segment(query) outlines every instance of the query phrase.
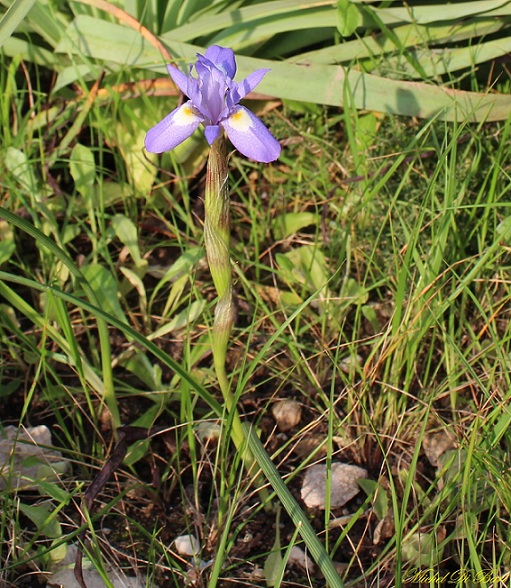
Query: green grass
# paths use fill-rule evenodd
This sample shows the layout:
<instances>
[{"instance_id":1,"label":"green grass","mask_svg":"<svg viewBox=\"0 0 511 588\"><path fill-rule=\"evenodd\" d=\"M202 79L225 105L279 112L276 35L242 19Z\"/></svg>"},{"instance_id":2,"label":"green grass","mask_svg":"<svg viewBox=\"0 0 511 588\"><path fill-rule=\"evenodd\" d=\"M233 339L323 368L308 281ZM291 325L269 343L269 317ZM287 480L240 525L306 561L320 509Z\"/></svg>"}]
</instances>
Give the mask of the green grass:
<instances>
[{"instance_id":1,"label":"green grass","mask_svg":"<svg viewBox=\"0 0 511 588\"><path fill-rule=\"evenodd\" d=\"M433 118L424 121L289 102L266 114L265 121L285 146L277 163L262 167L233 154L230 161L233 223L232 253L239 312L227 363L241 413L256 432L302 510L295 516L309 521L347 586L408 584L421 569L431 585L441 585L435 578L468 570L456 585L496 585L509 572L509 521L511 505L510 453L510 233L509 210L511 122L452 123ZM47 98L47 71L4 58L1 81L3 138L0 154L3 217L0 226L0 402L3 426L50 426L53 444L72 465L57 481L39 479L19 491L8 483L0 488L0 577L6 584L27 585L30 576L44 577L58 551L87 529L92 566L104 572L111 566L146 577L146 585L181 586L194 578L200 586L264 586L269 561L276 561L274 575L281 586L325 586L322 574L293 567L284 572L282 560L294 544L304 545L288 514L267 511L231 444L211 361L210 342L215 296L202 249L204 144L197 142L159 159L146 159L139 148L146 129L169 106L146 96L126 101L112 95L81 109L69 97ZM300 500L300 481L310 463L333 460L360 465L369 471L365 489L342 510L308 511ZM111 455L116 441L111 426L119 423L151 429L151 438L132 445L124 462L104 486L82 525L78 513L85 490ZM272 412L274 402L291 397L302 405L302 421L289 432L278 431ZM189 558L176 553L175 537L190 533L199 538L200 554ZM200 435L203 424L211 423L221 440ZM446 439L445 452L432 458L435 439Z\"/></svg>"}]
</instances>

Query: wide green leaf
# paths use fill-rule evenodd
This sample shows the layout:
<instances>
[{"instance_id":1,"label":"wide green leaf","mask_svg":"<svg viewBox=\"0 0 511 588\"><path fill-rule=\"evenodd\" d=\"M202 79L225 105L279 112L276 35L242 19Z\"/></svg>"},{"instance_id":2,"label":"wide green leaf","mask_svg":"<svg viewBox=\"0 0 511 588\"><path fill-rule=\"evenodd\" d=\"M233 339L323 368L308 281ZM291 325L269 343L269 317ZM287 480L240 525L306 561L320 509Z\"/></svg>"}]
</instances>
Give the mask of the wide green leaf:
<instances>
[{"instance_id":1,"label":"wide green leaf","mask_svg":"<svg viewBox=\"0 0 511 588\"><path fill-rule=\"evenodd\" d=\"M337 22L337 0L277 0L270 2L261 2L251 6L222 12L216 15L205 14L191 22L166 33L162 38L169 43L176 41L186 42L220 31L234 31L237 27L244 30L254 44L257 40L257 36L263 32L265 25L281 32L292 30L293 20L299 11L314 21L314 26L335 27ZM405 23L426 24L449 21L460 21L474 15L480 16L487 15L494 17L510 16L511 8L508 0L480 0L442 5L442 10L438 11L438 5L431 4L386 8L371 8L365 0L353 0L352 4L359 4L362 17L359 21L359 27L374 27L373 13L388 26L394 26Z\"/></svg>"},{"instance_id":2,"label":"wide green leaf","mask_svg":"<svg viewBox=\"0 0 511 588\"><path fill-rule=\"evenodd\" d=\"M107 268L99 264L94 263L86 265L82 268L82 272L85 278L95 293L98 301L102 308L122 322L127 322L127 320L119 300L119 287L117 281Z\"/></svg>"},{"instance_id":3,"label":"wide green leaf","mask_svg":"<svg viewBox=\"0 0 511 588\"><path fill-rule=\"evenodd\" d=\"M397 26L392 29L394 38L387 37L384 33L360 38L340 44L336 44L299 54L288 58L287 62L306 65L315 64L349 64L356 61L383 56L398 50L427 47L426 52L433 45L444 45L448 43L456 43L493 34L503 29L506 25L504 19L487 18L430 25L407 24ZM443 51L436 53L437 61L442 57ZM429 64L425 62L421 65L427 69ZM434 55L429 51L428 60ZM399 43L399 47L396 46L396 39ZM445 51L452 50L447 47ZM388 64L386 59L383 64Z\"/></svg>"},{"instance_id":4,"label":"wide green leaf","mask_svg":"<svg viewBox=\"0 0 511 588\"><path fill-rule=\"evenodd\" d=\"M511 102L507 95L489 94L450 90L436 85L388 79L336 65L312 65L308 67L282 62L239 56L238 61L240 79L259 67L272 70L258 87L258 91L277 98L303 101L342 107L345 94L351 95L355 108L425 118L437 118L447 120L468 120L473 121L506 119L511 111ZM129 68L135 67L166 74L159 52L146 41L135 31L126 27L87 16L79 16L69 25L65 39L58 45L58 51L80 54L109 63L112 68L122 66ZM203 49L193 45L182 43L171 43L169 47L171 52L183 65L194 61L196 53ZM351 92L344 92L347 84Z\"/></svg>"},{"instance_id":5,"label":"wide green leaf","mask_svg":"<svg viewBox=\"0 0 511 588\"><path fill-rule=\"evenodd\" d=\"M337 5L337 28L342 37L348 37L353 34L361 23L361 14L355 3L350 0L338 0Z\"/></svg>"}]
</instances>

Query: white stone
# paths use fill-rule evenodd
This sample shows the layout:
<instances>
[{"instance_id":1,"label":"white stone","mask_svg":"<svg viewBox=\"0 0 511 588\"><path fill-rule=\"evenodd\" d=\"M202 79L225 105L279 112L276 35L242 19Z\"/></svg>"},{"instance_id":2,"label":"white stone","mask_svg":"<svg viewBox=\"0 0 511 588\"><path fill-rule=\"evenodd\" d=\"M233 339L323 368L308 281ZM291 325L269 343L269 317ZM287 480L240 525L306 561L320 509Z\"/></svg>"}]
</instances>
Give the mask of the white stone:
<instances>
[{"instance_id":1,"label":"white stone","mask_svg":"<svg viewBox=\"0 0 511 588\"><path fill-rule=\"evenodd\" d=\"M330 481L330 508L339 508L345 504L360 492L360 488L357 483L357 479L367 478L367 471L359 467L338 462L332 463ZM327 466L323 464L319 464L311 467L307 471L302 482L301 497L307 507L314 508L325 509L325 504L327 484Z\"/></svg>"},{"instance_id":2,"label":"white stone","mask_svg":"<svg viewBox=\"0 0 511 588\"><path fill-rule=\"evenodd\" d=\"M176 550L180 555L189 556L193 556L197 555L200 551L200 544L198 540L195 536L191 535L184 535L176 538L174 542Z\"/></svg>"}]
</instances>

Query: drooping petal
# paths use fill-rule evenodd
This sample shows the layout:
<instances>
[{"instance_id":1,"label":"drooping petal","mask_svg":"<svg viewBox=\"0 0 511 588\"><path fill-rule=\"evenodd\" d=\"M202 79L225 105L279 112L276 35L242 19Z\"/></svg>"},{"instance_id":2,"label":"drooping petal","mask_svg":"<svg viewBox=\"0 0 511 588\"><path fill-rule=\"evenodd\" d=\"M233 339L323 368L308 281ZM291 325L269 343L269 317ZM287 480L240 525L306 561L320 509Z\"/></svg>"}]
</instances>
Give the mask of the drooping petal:
<instances>
[{"instance_id":1,"label":"drooping petal","mask_svg":"<svg viewBox=\"0 0 511 588\"><path fill-rule=\"evenodd\" d=\"M192 102L188 101L173 111L161 121L147 132L145 140L145 147L149 152L160 153L173 149L191 135L204 119L193 107Z\"/></svg>"},{"instance_id":2,"label":"drooping petal","mask_svg":"<svg viewBox=\"0 0 511 588\"><path fill-rule=\"evenodd\" d=\"M212 62L215 66L226 74L230 79L234 78L237 68L234 54L231 49L221 47L217 45L213 45L206 50L205 57ZM198 55L198 59L202 56Z\"/></svg>"},{"instance_id":3,"label":"drooping petal","mask_svg":"<svg viewBox=\"0 0 511 588\"><path fill-rule=\"evenodd\" d=\"M221 129L219 125L209 125L205 127L204 133L207 141L208 141L209 145L212 145L213 143L217 138L219 134Z\"/></svg>"},{"instance_id":4,"label":"drooping petal","mask_svg":"<svg viewBox=\"0 0 511 588\"><path fill-rule=\"evenodd\" d=\"M269 69L258 69L247 76L243 81L236 85L234 89L231 92L232 99L234 104L236 104L255 88L262 80L266 73L270 71Z\"/></svg>"},{"instance_id":5,"label":"drooping petal","mask_svg":"<svg viewBox=\"0 0 511 588\"><path fill-rule=\"evenodd\" d=\"M268 163L275 160L279 157L281 150L280 144L273 136L263 123L251 112L243 106L237 106L232 111L229 117L221 123L225 130L228 137L235 147L245 156L260 162Z\"/></svg>"}]
</instances>

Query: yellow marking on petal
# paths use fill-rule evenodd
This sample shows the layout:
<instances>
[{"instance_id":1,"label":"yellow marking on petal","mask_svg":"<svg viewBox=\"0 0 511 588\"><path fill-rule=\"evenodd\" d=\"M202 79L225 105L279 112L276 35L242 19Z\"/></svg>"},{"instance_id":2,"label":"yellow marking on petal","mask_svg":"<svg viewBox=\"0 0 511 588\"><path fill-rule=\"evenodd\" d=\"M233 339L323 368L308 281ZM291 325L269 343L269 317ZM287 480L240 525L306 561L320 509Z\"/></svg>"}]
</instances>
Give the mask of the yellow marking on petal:
<instances>
[{"instance_id":1,"label":"yellow marking on petal","mask_svg":"<svg viewBox=\"0 0 511 588\"><path fill-rule=\"evenodd\" d=\"M245 110L239 109L228 118L229 123L232 128L237 131L244 132L248 130L251 126L252 122L249 116Z\"/></svg>"},{"instance_id":2,"label":"yellow marking on petal","mask_svg":"<svg viewBox=\"0 0 511 588\"><path fill-rule=\"evenodd\" d=\"M192 123L197 119L197 115L196 115L191 107L187 105L183 105L176 113L174 117L173 123L179 126L186 126Z\"/></svg>"}]
</instances>

